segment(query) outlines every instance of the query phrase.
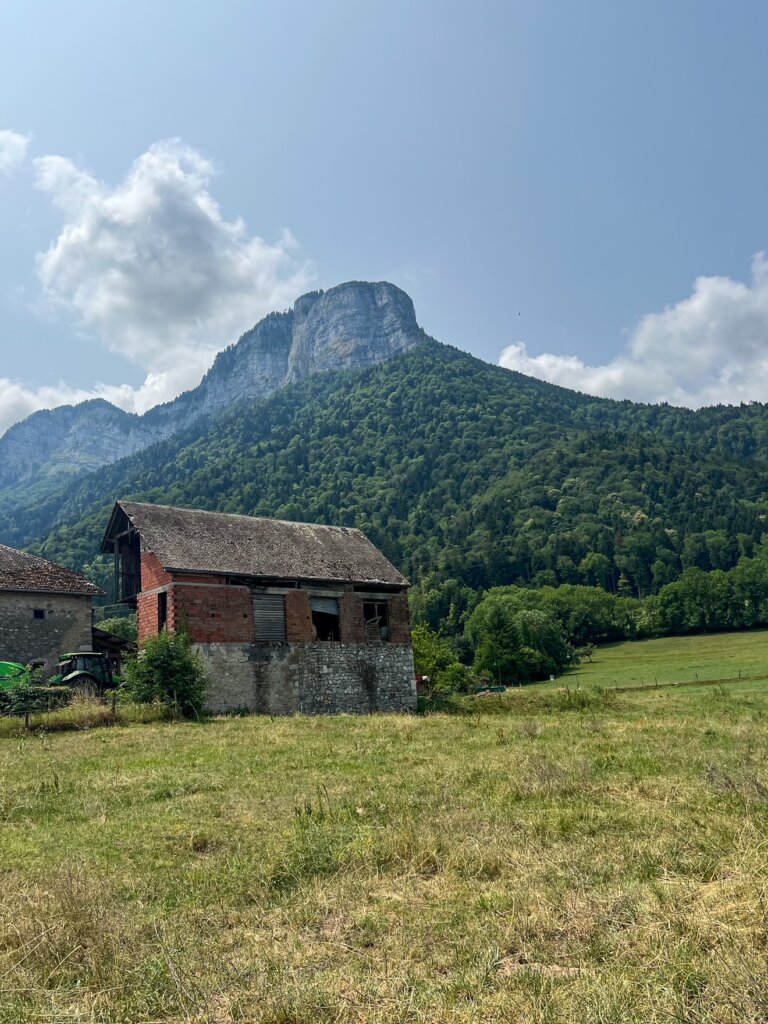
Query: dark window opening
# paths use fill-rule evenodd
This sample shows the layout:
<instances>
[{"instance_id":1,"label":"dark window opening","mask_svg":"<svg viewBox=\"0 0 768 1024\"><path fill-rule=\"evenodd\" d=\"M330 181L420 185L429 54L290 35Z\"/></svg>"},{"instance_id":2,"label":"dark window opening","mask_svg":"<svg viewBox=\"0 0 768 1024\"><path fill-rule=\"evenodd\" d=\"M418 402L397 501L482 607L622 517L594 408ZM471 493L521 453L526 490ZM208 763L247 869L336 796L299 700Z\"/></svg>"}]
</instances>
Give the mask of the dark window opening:
<instances>
[{"instance_id":1,"label":"dark window opening","mask_svg":"<svg viewBox=\"0 0 768 1024\"><path fill-rule=\"evenodd\" d=\"M118 602L127 601L132 603L141 589L140 570L141 557L140 552L140 541L137 533L133 532L115 541L115 562L116 590L115 597Z\"/></svg>"},{"instance_id":2,"label":"dark window opening","mask_svg":"<svg viewBox=\"0 0 768 1024\"><path fill-rule=\"evenodd\" d=\"M340 625L339 601L335 598L310 597L310 605L313 629L315 638L319 641L341 641Z\"/></svg>"},{"instance_id":3,"label":"dark window opening","mask_svg":"<svg viewBox=\"0 0 768 1024\"><path fill-rule=\"evenodd\" d=\"M388 615L388 603L384 601L363 601L364 637L366 643L388 642L390 638Z\"/></svg>"},{"instance_id":4,"label":"dark window opening","mask_svg":"<svg viewBox=\"0 0 768 1024\"><path fill-rule=\"evenodd\" d=\"M44 609L33 609L33 615L34 619L38 620L42 620L46 618L46 613Z\"/></svg>"},{"instance_id":5,"label":"dark window opening","mask_svg":"<svg viewBox=\"0 0 768 1024\"><path fill-rule=\"evenodd\" d=\"M167 592L162 592L158 594L158 632L162 632L166 630L167 624L168 597Z\"/></svg>"}]
</instances>

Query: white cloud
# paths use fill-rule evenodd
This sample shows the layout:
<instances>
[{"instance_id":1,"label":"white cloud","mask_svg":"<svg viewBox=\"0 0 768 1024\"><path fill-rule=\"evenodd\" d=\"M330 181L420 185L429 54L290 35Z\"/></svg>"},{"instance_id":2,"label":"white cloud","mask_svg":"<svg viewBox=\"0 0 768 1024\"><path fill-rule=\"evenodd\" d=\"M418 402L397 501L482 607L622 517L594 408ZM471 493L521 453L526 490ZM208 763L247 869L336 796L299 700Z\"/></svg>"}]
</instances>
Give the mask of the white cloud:
<instances>
[{"instance_id":1,"label":"white cloud","mask_svg":"<svg viewBox=\"0 0 768 1024\"><path fill-rule=\"evenodd\" d=\"M15 381L5 378L0 378L0 436L12 424L41 409L81 401L94 396L88 392L70 388L63 383L53 387L42 387L38 389L30 389Z\"/></svg>"},{"instance_id":2,"label":"white cloud","mask_svg":"<svg viewBox=\"0 0 768 1024\"><path fill-rule=\"evenodd\" d=\"M586 366L578 357L550 354L530 355L524 343L511 344L500 354L500 365L562 386L602 396L650 402L664 401L693 408L721 403L732 404L750 400L768 401L768 258L761 252L753 258L751 279L747 284L727 277L698 277L689 296L660 313L645 315L634 330L624 352L604 365Z\"/></svg>"},{"instance_id":3,"label":"white cloud","mask_svg":"<svg viewBox=\"0 0 768 1024\"><path fill-rule=\"evenodd\" d=\"M7 379L0 379L0 430L37 409L101 396L129 411L141 412L197 384L217 353L268 312L286 307L313 283L312 265L296 260L296 242L287 230L273 244L249 233L242 219L226 220L208 188L215 170L209 160L176 138L155 143L134 162L123 182L112 188L65 157L48 155L34 161L37 185L64 214L64 224L49 248L36 259L46 307L56 315L63 313L108 349L132 360L147 373L141 387L100 385L88 392L65 385L30 389Z\"/></svg>"},{"instance_id":4,"label":"white cloud","mask_svg":"<svg viewBox=\"0 0 768 1024\"><path fill-rule=\"evenodd\" d=\"M0 173L8 174L25 159L30 139L30 135L23 135L14 131L5 129L0 131Z\"/></svg>"}]
</instances>

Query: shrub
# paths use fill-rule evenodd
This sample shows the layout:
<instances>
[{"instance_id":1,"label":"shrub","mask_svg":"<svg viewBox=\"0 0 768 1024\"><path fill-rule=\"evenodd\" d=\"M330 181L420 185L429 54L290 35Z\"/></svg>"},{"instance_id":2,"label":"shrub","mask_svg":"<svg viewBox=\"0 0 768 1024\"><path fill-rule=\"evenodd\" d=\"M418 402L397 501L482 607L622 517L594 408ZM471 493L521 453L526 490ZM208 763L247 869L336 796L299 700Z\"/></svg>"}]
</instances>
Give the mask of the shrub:
<instances>
[{"instance_id":1,"label":"shrub","mask_svg":"<svg viewBox=\"0 0 768 1024\"><path fill-rule=\"evenodd\" d=\"M0 691L0 716L22 716L29 714L47 712L63 708L69 704L73 692L66 686L52 687L23 683Z\"/></svg>"},{"instance_id":2,"label":"shrub","mask_svg":"<svg viewBox=\"0 0 768 1024\"><path fill-rule=\"evenodd\" d=\"M104 619L96 623L96 627L114 635L135 643L138 637L137 624L137 618L135 613L127 616L110 618Z\"/></svg>"},{"instance_id":3,"label":"shrub","mask_svg":"<svg viewBox=\"0 0 768 1024\"><path fill-rule=\"evenodd\" d=\"M469 669L457 661L440 671L431 691L435 694L469 693L472 689L474 684L474 677Z\"/></svg>"},{"instance_id":4,"label":"shrub","mask_svg":"<svg viewBox=\"0 0 768 1024\"><path fill-rule=\"evenodd\" d=\"M125 690L134 702L143 704L160 703L176 708L183 717L198 717L202 712L207 682L203 660L200 655L192 651L190 637L184 632L164 632L147 640L137 656L128 660L125 665Z\"/></svg>"},{"instance_id":5,"label":"shrub","mask_svg":"<svg viewBox=\"0 0 768 1024\"><path fill-rule=\"evenodd\" d=\"M468 692L471 688L472 677L468 669L460 663L451 641L445 639L425 624L414 625L412 633L415 666L417 673L428 677L430 681L430 691L439 693Z\"/></svg>"}]
</instances>

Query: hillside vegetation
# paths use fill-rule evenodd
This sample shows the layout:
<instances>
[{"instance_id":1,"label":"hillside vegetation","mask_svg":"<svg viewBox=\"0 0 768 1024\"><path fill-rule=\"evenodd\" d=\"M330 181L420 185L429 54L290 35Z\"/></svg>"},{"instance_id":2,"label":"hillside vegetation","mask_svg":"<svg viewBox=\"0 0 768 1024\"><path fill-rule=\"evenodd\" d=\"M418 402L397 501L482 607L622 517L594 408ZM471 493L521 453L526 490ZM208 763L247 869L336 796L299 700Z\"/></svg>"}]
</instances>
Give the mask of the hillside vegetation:
<instances>
[{"instance_id":1,"label":"hillside vegetation","mask_svg":"<svg viewBox=\"0 0 768 1024\"><path fill-rule=\"evenodd\" d=\"M111 502L120 496L220 510L360 526L425 593L434 594L441 616L450 616L451 605L465 606L467 591L503 584L589 583L637 596L655 592L687 568L728 569L753 552L768 523L768 422L762 405L692 411L591 398L498 368L431 340L374 369L316 376L259 402L242 404L213 422L189 430L89 476L18 513L4 517L0 541L31 546L48 557L86 571L104 584L110 577L95 556Z\"/></svg>"},{"instance_id":2,"label":"hillside vegetation","mask_svg":"<svg viewBox=\"0 0 768 1024\"><path fill-rule=\"evenodd\" d=\"M0 842L5 894L0 906L0 1023L9 1024L95 1020L121 1024L277 1024L524 1021L593 1024L762 1024L768 1014L768 960L765 947L766 829L768 822L768 695L762 687L738 685L727 689L670 690L577 702L563 693L518 692L492 707L477 697L469 715L214 720L207 724L152 724L0 741L3 820Z\"/></svg>"}]
</instances>

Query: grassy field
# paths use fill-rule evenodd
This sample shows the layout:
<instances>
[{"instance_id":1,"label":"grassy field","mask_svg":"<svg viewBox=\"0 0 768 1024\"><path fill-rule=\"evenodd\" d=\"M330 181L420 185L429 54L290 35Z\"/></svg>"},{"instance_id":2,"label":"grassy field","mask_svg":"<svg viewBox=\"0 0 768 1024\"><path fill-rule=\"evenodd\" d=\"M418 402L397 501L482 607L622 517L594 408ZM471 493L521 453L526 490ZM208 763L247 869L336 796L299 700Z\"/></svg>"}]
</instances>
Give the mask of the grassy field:
<instances>
[{"instance_id":1,"label":"grassy field","mask_svg":"<svg viewBox=\"0 0 768 1024\"><path fill-rule=\"evenodd\" d=\"M519 1022L756 1024L768 1018L768 687L749 684L610 696L533 691L466 703L480 712L404 717L214 720L205 724L156 723L0 739L0 1023L53 1022L141 1022L315 1024L319 1022Z\"/></svg>"},{"instance_id":2,"label":"grassy field","mask_svg":"<svg viewBox=\"0 0 768 1024\"><path fill-rule=\"evenodd\" d=\"M596 650L591 663L585 661L566 676L567 685L631 686L660 684L664 682L686 682L728 679L742 677L768 677L768 630L726 633L625 642L600 646ZM561 687L564 681L560 678L552 685Z\"/></svg>"}]
</instances>

